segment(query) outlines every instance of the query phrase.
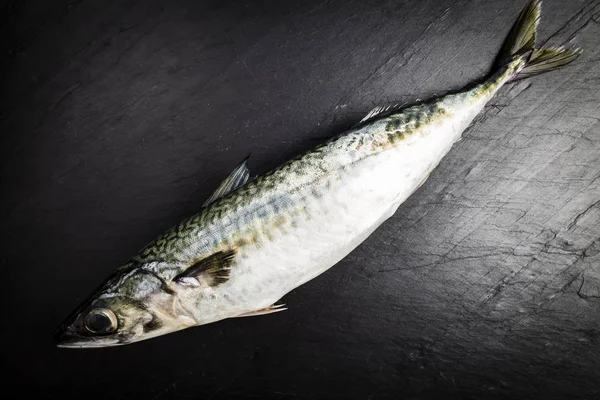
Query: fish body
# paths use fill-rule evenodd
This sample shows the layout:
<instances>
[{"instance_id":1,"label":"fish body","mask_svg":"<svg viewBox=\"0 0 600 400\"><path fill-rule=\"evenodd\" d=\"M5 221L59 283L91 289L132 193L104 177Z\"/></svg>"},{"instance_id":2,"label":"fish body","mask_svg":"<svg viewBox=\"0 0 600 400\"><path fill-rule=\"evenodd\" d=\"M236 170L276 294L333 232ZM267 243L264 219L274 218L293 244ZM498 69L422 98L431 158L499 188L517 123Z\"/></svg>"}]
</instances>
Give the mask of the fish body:
<instances>
[{"instance_id":1,"label":"fish body","mask_svg":"<svg viewBox=\"0 0 600 400\"><path fill-rule=\"evenodd\" d=\"M160 236L122 266L58 331L59 345L67 347L96 347L126 344L186 328L233 317L265 314L284 310L276 304L285 294L329 269L359 245L409 197L426 179L496 92L507 82L565 65L579 54L578 50L533 48L540 7L540 1L531 1L521 14L499 56L496 71L487 79L465 90L406 107L377 108L356 126L273 170L249 182L245 162L237 168L201 211Z\"/></svg>"},{"instance_id":2,"label":"fish body","mask_svg":"<svg viewBox=\"0 0 600 400\"><path fill-rule=\"evenodd\" d=\"M520 61L503 73L469 91L414 106L361 125L294 159L222 198L153 242L134 259L134 266L151 270L167 283L195 261L219 252L234 250L229 279L221 285L206 288L206 293L200 296L194 286L183 291L182 305L198 325L269 307L291 290L314 278L337 263L363 241L405 201L425 180L492 96L512 74L512 70L524 62ZM211 297L211 312L205 311L206 295ZM156 259L177 261L168 263L152 262Z\"/></svg>"}]
</instances>

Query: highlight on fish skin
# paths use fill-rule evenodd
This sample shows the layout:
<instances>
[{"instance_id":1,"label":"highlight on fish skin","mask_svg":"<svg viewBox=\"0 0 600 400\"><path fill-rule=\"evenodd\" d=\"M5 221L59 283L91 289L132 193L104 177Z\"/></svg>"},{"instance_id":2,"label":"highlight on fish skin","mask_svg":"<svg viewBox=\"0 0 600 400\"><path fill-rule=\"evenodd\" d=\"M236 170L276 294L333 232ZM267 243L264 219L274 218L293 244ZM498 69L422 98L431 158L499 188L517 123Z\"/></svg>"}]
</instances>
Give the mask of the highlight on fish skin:
<instances>
[{"instance_id":1,"label":"highlight on fish skin","mask_svg":"<svg viewBox=\"0 0 600 400\"><path fill-rule=\"evenodd\" d=\"M460 91L409 106L397 105L377 107L352 128L275 169L252 180L245 160L238 165L197 213L166 232L129 259L85 302L63 323L56 333L57 346L76 348L102 347L128 344L191 327L229 318L269 314L286 310L278 301L288 292L314 278L333 266L362 242L406 200L426 179L477 115L504 84L559 68L570 63L581 53L581 49L535 48L536 31L540 19L541 1L533 0L521 12L502 46L491 73L487 78Z\"/></svg>"}]
</instances>

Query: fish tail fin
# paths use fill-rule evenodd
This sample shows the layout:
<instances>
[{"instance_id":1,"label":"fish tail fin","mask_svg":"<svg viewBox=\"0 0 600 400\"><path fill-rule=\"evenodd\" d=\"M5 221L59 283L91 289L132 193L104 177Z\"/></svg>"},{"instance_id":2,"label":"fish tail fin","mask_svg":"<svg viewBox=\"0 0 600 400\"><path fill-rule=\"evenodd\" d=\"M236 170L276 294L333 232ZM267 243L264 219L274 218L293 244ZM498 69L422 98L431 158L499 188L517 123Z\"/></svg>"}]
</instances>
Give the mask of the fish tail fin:
<instances>
[{"instance_id":1,"label":"fish tail fin","mask_svg":"<svg viewBox=\"0 0 600 400\"><path fill-rule=\"evenodd\" d=\"M502 67L508 65L517 58L523 58L525 62L520 65L513 76L510 80L513 81L526 78L546 72L558 69L570 63L578 57L583 51L579 48L550 47L535 48L536 35L541 13L541 0L531 0L523 9L508 35L495 62L495 67Z\"/></svg>"}]
</instances>

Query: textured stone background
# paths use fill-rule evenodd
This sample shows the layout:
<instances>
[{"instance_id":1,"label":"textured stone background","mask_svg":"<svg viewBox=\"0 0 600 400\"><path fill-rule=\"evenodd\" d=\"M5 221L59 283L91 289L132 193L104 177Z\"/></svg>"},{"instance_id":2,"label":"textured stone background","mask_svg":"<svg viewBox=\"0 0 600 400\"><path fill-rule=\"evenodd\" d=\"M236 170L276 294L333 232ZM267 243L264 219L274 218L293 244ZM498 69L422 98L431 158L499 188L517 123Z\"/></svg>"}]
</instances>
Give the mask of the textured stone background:
<instances>
[{"instance_id":1,"label":"textured stone background","mask_svg":"<svg viewBox=\"0 0 600 400\"><path fill-rule=\"evenodd\" d=\"M283 298L290 311L270 316L230 320L119 348L79 351L54 348L51 335L63 318L124 260L160 232L196 211L222 178L249 152L251 169L258 174L346 128L377 104L422 98L462 86L485 74L524 1L420 0L342 1L98 1L12 2L4 8L0 38L3 87L1 114L2 187L3 363L9 368L8 385L49 398L287 398L600 399L600 0L545 0L539 41L554 44L577 44L586 50L577 62L567 68L506 87L427 181L369 240L334 268Z\"/></svg>"}]
</instances>

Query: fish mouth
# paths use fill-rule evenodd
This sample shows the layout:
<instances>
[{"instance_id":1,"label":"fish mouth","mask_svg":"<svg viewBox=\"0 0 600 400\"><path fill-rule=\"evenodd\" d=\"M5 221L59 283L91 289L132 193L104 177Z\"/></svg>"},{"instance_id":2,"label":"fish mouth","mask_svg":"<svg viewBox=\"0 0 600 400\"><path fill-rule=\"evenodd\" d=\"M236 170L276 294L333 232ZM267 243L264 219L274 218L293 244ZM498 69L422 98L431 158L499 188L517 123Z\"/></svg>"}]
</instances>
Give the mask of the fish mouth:
<instances>
[{"instance_id":1,"label":"fish mouth","mask_svg":"<svg viewBox=\"0 0 600 400\"><path fill-rule=\"evenodd\" d=\"M122 344L118 338L108 336L102 337L91 337L79 335L68 328L61 327L54 333L54 340L58 348L96 348L117 346Z\"/></svg>"},{"instance_id":2,"label":"fish mouth","mask_svg":"<svg viewBox=\"0 0 600 400\"><path fill-rule=\"evenodd\" d=\"M97 348L112 347L121 345L124 343L119 343L119 341L115 339L113 340L105 340L107 339L99 340L90 340L88 337L82 340L79 338L72 338L55 343L58 348L72 348L76 349L93 348Z\"/></svg>"}]
</instances>

